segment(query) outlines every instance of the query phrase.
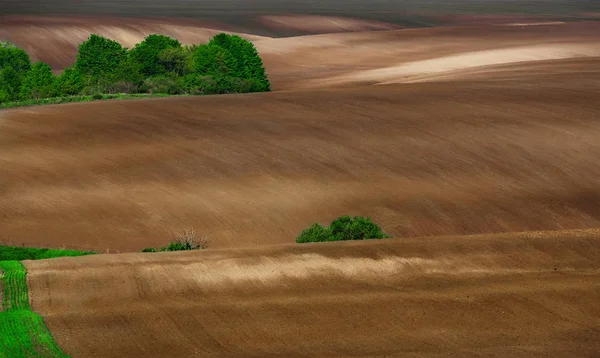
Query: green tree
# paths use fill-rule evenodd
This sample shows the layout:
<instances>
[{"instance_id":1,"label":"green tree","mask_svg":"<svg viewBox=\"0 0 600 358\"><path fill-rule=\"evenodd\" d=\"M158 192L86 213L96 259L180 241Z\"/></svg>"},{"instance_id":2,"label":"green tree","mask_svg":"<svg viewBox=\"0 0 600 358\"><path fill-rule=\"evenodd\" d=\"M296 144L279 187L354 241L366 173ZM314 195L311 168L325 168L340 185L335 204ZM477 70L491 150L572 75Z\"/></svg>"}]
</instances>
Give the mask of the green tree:
<instances>
[{"instance_id":1,"label":"green tree","mask_svg":"<svg viewBox=\"0 0 600 358\"><path fill-rule=\"evenodd\" d=\"M222 33L215 36L210 40L209 44L217 45L229 51L235 59L235 67L231 71L231 76L241 78L253 80L254 87L252 91L270 91L270 85L262 61L255 47L251 42L240 37L240 36Z\"/></svg>"},{"instance_id":2,"label":"green tree","mask_svg":"<svg viewBox=\"0 0 600 358\"><path fill-rule=\"evenodd\" d=\"M75 67L88 83L98 83L114 74L122 61L126 59L127 55L127 50L121 46L118 42L105 38L95 34L92 34L89 39L80 45Z\"/></svg>"},{"instance_id":3,"label":"green tree","mask_svg":"<svg viewBox=\"0 0 600 358\"><path fill-rule=\"evenodd\" d=\"M21 85L21 76L10 66L5 66L0 69L0 91L2 91L0 102L4 102L15 101L19 99L19 93Z\"/></svg>"},{"instance_id":4,"label":"green tree","mask_svg":"<svg viewBox=\"0 0 600 358\"><path fill-rule=\"evenodd\" d=\"M171 48L176 48L181 47L181 43L177 40L164 35L152 34L145 38L145 40L135 46L130 52L130 57L135 61L140 64L142 73L146 76L152 76L164 74L167 71L159 59L159 54L166 49Z\"/></svg>"},{"instance_id":5,"label":"green tree","mask_svg":"<svg viewBox=\"0 0 600 358\"><path fill-rule=\"evenodd\" d=\"M215 44L204 44L199 46L198 46L193 55L194 69L198 74L218 77L219 76L231 76L236 67L237 61L229 51Z\"/></svg>"},{"instance_id":6,"label":"green tree","mask_svg":"<svg viewBox=\"0 0 600 358\"><path fill-rule=\"evenodd\" d=\"M111 77L107 79L108 83L106 87L107 91L113 93L133 93L137 92L139 87L144 80L144 76L141 71L141 66L131 58L128 58L120 63L115 72Z\"/></svg>"},{"instance_id":7,"label":"green tree","mask_svg":"<svg viewBox=\"0 0 600 358\"><path fill-rule=\"evenodd\" d=\"M257 86L256 91L270 91L271 88L263 64L262 60L253 44L246 40L240 38L240 43L242 56L244 63L244 78L256 80Z\"/></svg>"},{"instance_id":8,"label":"green tree","mask_svg":"<svg viewBox=\"0 0 600 358\"><path fill-rule=\"evenodd\" d=\"M23 79L21 89L21 99L37 99L46 98L54 96L54 84L55 78L51 70L50 66L42 62L37 62L32 65L30 70Z\"/></svg>"},{"instance_id":9,"label":"green tree","mask_svg":"<svg viewBox=\"0 0 600 358\"><path fill-rule=\"evenodd\" d=\"M0 104L12 101L10 95L7 90L1 87L1 83L0 86Z\"/></svg>"},{"instance_id":10,"label":"green tree","mask_svg":"<svg viewBox=\"0 0 600 358\"><path fill-rule=\"evenodd\" d=\"M209 45L217 45L229 51L232 55L235 60L235 64L231 70L229 74L233 77L244 78L244 66L245 66L243 57L242 48L238 39L242 39L238 36L233 36L228 34L223 33L216 35L209 41Z\"/></svg>"},{"instance_id":11,"label":"green tree","mask_svg":"<svg viewBox=\"0 0 600 358\"><path fill-rule=\"evenodd\" d=\"M159 61L165 70L176 74L179 76L184 76L193 72L193 54L195 50L195 47L189 47L173 47L162 50L158 56Z\"/></svg>"},{"instance_id":12,"label":"green tree","mask_svg":"<svg viewBox=\"0 0 600 358\"><path fill-rule=\"evenodd\" d=\"M68 67L70 68L66 68L62 74L56 78L55 83L55 91L57 95L62 96L67 96L79 94L82 90L84 86L84 81L82 76L80 72L72 67Z\"/></svg>"},{"instance_id":13,"label":"green tree","mask_svg":"<svg viewBox=\"0 0 600 358\"><path fill-rule=\"evenodd\" d=\"M24 50L17 47L9 42L0 42L0 87L1 97L0 102L6 102L18 100L22 80L31 67L30 59L28 55Z\"/></svg>"},{"instance_id":14,"label":"green tree","mask_svg":"<svg viewBox=\"0 0 600 358\"><path fill-rule=\"evenodd\" d=\"M24 50L19 48L15 46L9 42L0 42L0 69L9 66L13 68L21 77L30 69L31 65L30 59L28 55Z\"/></svg>"}]
</instances>

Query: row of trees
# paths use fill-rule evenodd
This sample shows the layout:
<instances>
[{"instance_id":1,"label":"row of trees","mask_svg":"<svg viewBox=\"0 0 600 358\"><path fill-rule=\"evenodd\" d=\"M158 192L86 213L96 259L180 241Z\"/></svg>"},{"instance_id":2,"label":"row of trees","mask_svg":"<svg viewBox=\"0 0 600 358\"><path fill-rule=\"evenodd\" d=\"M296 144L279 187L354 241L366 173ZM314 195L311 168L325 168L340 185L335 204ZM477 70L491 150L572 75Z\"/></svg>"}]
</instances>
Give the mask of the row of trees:
<instances>
[{"instance_id":1,"label":"row of trees","mask_svg":"<svg viewBox=\"0 0 600 358\"><path fill-rule=\"evenodd\" d=\"M252 43L238 36L221 33L213 37L207 44L184 46L177 40L163 35L154 34L147 37L133 48L129 50L117 42L95 34L91 35L88 40L80 45L76 62L57 77L53 75L50 66L42 62L31 63L29 57L25 51L8 42L0 42L0 103L7 102L77 95L88 95L110 93L214 94L270 91L270 86L260 56Z\"/></svg>"}]
</instances>

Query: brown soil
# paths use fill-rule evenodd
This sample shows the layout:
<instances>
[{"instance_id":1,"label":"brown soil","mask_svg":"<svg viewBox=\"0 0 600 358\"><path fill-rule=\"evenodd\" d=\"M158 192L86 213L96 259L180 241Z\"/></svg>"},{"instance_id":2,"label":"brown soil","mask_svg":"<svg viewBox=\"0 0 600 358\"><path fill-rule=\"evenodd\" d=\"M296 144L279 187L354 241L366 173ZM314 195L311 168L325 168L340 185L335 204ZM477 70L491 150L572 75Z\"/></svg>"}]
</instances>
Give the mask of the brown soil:
<instances>
[{"instance_id":1,"label":"brown soil","mask_svg":"<svg viewBox=\"0 0 600 358\"><path fill-rule=\"evenodd\" d=\"M26 262L33 308L41 314L59 345L74 357L90 357L295 356L328 357L334 356L479 357L497 356L508 357L593 357L599 352L600 314L600 233L596 230L568 232L515 234L477 237L454 237L381 240L340 244L290 245L244 250L209 250L205 252L107 255Z\"/></svg>"},{"instance_id":2,"label":"brown soil","mask_svg":"<svg viewBox=\"0 0 600 358\"><path fill-rule=\"evenodd\" d=\"M172 232L192 225L211 238L213 247L233 247L292 242L302 229L316 221L325 223L341 214L370 215L394 236L411 236L590 227L600 225L600 193L597 187L600 127L597 122L600 104L592 99L600 96L598 61L579 62L576 73L553 74L516 81L428 83L245 95L165 99L148 101L122 101L26 108L1 112L0 133L2 235L6 242L124 252L167 243Z\"/></svg>"},{"instance_id":3,"label":"brown soil","mask_svg":"<svg viewBox=\"0 0 600 358\"><path fill-rule=\"evenodd\" d=\"M59 71L73 64L76 60L78 45L85 41L93 33L101 35L117 41L126 47L131 48L141 41L147 36L154 33L164 34L178 39L185 44L207 43L211 37L221 32L235 33L250 40L257 40L265 37L241 33L233 26L213 21L199 21L187 19L157 18L138 18L86 17L45 17L13 15L11 16L0 16L0 40L7 40L26 50L34 61L43 61Z\"/></svg>"},{"instance_id":4,"label":"brown soil","mask_svg":"<svg viewBox=\"0 0 600 358\"><path fill-rule=\"evenodd\" d=\"M593 22L528 26L481 26L355 33L255 40L275 89L275 93L100 102L0 110L0 239L10 244L76 248L101 252L137 251L144 247L166 245L173 232L191 226L210 239L212 250L184 253L101 255L26 263L33 309L41 313L60 346L74 356L118 357L261 356L547 356L588 357L599 355L600 233L600 219L600 121L600 87L599 26ZM295 237L314 221L325 223L345 214L370 216L397 240L294 246ZM416 238L412 236L500 233L486 236ZM519 230L579 230L514 234ZM35 44L34 33L24 40Z\"/></svg>"}]
</instances>

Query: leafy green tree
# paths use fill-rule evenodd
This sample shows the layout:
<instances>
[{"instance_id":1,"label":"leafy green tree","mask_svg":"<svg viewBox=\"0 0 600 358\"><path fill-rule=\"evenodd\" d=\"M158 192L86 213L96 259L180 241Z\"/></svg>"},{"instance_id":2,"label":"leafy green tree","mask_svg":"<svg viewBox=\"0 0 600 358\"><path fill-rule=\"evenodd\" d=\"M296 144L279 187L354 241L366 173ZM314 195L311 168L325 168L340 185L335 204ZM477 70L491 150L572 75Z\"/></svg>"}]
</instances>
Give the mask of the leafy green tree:
<instances>
[{"instance_id":1,"label":"leafy green tree","mask_svg":"<svg viewBox=\"0 0 600 358\"><path fill-rule=\"evenodd\" d=\"M194 65L195 72L202 75L217 76L230 76L235 70L237 63L237 61L229 51L215 44L204 44L197 47L197 48L193 55Z\"/></svg>"},{"instance_id":2,"label":"leafy green tree","mask_svg":"<svg viewBox=\"0 0 600 358\"><path fill-rule=\"evenodd\" d=\"M21 83L21 76L10 66L6 66L0 69L0 91L2 91L2 99L0 99L0 102L5 102L14 101L18 100Z\"/></svg>"},{"instance_id":3,"label":"leafy green tree","mask_svg":"<svg viewBox=\"0 0 600 358\"><path fill-rule=\"evenodd\" d=\"M106 80L105 92L114 93L136 93L144 80L144 76L141 71L141 66L131 58L128 58L121 62L113 74L108 78Z\"/></svg>"},{"instance_id":4,"label":"leafy green tree","mask_svg":"<svg viewBox=\"0 0 600 358\"><path fill-rule=\"evenodd\" d=\"M215 36L210 40L209 44L217 45L229 51L236 60L235 64L235 68L231 70L230 75L235 77L254 80L253 83L254 86L253 91L270 91L270 85L262 61L255 47L251 42L240 37L240 36L222 33Z\"/></svg>"},{"instance_id":5,"label":"leafy green tree","mask_svg":"<svg viewBox=\"0 0 600 358\"><path fill-rule=\"evenodd\" d=\"M66 68L62 74L56 78L55 83L55 91L57 95L62 96L67 96L79 94L82 90L84 86L84 82L83 77L80 72L72 67L68 67L70 68Z\"/></svg>"},{"instance_id":6,"label":"leafy green tree","mask_svg":"<svg viewBox=\"0 0 600 358\"><path fill-rule=\"evenodd\" d=\"M164 35L152 34L145 38L145 40L135 46L130 52L130 57L135 61L140 64L142 73L146 76L154 76L163 74L167 71L159 59L159 54L166 49L171 48L177 48L181 47L181 43L177 40Z\"/></svg>"},{"instance_id":7,"label":"leafy green tree","mask_svg":"<svg viewBox=\"0 0 600 358\"><path fill-rule=\"evenodd\" d=\"M88 83L98 83L114 74L118 68L121 62L125 60L127 56L127 50L121 46L118 42L111 40L95 34L91 34L90 38L79 46L79 51L75 67Z\"/></svg>"},{"instance_id":8,"label":"leafy green tree","mask_svg":"<svg viewBox=\"0 0 600 358\"><path fill-rule=\"evenodd\" d=\"M209 45L217 45L229 51L235 59L235 64L230 72L231 77L245 78L244 75L245 59L243 58L242 47L240 43L241 38L238 36L234 36L224 33L216 35L209 41Z\"/></svg>"},{"instance_id":9,"label":"leafy green tree","mask_svg":"<svg viewBox=\"0 0 600 358\"><path fill-rule=\"evenodd\" d=\"M42 62L37 62L32 65L30 69L23 79L21 89L21 99L38 99L51 97L55 95L54 88L55 77L52 73L50 66Z\"/></svg>"},{"instance_id":10,"label":"leafy green tree","mask_svg":"<svg viewBox=\"0 0 600 358\"><path fill-rule=\"evenodd\" d=\"M32 66L28 55L24 50L17 47L9 42L0 42L0 85L1 97L0 102L6 102L18 100L22 79Z\"/></svg>"},{"instance_id":11,"label":"leafy green tree","mask_svg":"<svg viewBox=\"0 0 600 358\"><path fill-rule=\"evenodd\" d=\"M176 74L179 76L184 76L193 72L193 54L195 50L195 47L189 47L173 47L162 50L159 54L158 59L161 64L167 72L171 72Z\"/></svg>"},{"instance_id":12,"label":"leafy green tree","mask_svg":"<svg viewBox=\"0 0 600 358\"><path fill-rule=\"evenodd\" d=\"M30 69L31 65L30 59L28 55L24 50L19 48L15 46L9 42L0 42L0 69L9 66L13 68L21 77Z\"/></svg>"},{"instance_id":13,"label":"leafy green tree","mask_svg":"<svg viewBox=\"0 0 600 358\"><path fill-rule=\"evenodd\" d=\"M7 90L1 87L1 83L0 85L0 104L4 103L11 102L11 97Z\"/></svg>"}]
</instances>

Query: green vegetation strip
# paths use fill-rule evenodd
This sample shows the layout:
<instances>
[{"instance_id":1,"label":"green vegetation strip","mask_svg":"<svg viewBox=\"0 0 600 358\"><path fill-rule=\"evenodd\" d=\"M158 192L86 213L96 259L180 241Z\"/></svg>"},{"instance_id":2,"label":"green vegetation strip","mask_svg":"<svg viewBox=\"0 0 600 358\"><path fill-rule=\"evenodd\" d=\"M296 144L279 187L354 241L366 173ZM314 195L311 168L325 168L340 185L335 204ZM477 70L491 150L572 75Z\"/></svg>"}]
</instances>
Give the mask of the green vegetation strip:
<instances>
[{"instance_id":1,"label":"green vegetation strip","mask_svg":"<svg viewBox=\"0 0 600 358\"><path fill-rule=\"evenodd\" d=\"M29 304L28 291L26 276L27 271L24 265L18 261L0 261L1 280L3 288L2 309L0 313L0 357L70 357L61 351L43 322L42 317L32 311Z\"/></svg>"},{"instance_id":2,"label":"green vegetation strip","mask_svg":"<svg viewBox=\"0 0 600 358\"><path fill-rule=\"evenodd\" d=\"M88 252L73 250L63 250L40 248L35 248L11 246L0 246L0 262L6 260L33 260L46 259L69 256L80 256L94 254L94 252Z\"/></svg>"},{"instance_id":3,"label":"green vegetation strip","mask_svg":"<svg viewBox=\"0 0 600 358\"><path fill-rule=\"evenodd\" d=\"M121 100L134 99L149 98L168 97L172 97L172 95L157 93L159 94L110 94L91 96L93 95L81 96L71 96L35 99L14 102L0 103L0 109L4 109L20 107L44 105L69 103L84 102L88 102L100 100ZM177 95L181 97L185 95Z\"/></svg>"}]
</instances>

